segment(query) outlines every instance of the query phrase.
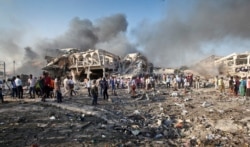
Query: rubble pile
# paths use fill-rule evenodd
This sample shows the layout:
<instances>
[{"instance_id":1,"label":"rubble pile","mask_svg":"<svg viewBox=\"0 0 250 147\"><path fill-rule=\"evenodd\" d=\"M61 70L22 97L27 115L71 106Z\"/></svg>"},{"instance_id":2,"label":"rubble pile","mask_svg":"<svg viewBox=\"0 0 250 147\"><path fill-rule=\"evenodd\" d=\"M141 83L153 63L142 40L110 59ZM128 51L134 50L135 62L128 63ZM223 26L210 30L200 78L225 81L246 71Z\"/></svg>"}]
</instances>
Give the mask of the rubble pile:
<instances>
[{"instance_id":1,"label":"rubble pile","mask_svg":"<svg viewBox=\"0 0 250 147\"><path fill-rule=\"evenodd\" d=\"M171 88L166 89L165 85L158 85L155 90L137 90L137 94L135 98L131 98L125 89L117 89L117 95L110 95L109 101L103 100L101 96L98 101L99 105L93 107L91 104L92 99L87 96L87 89L80 88L79 95L72 98L73 99L64 98L62 103L56 103L51 99L44 103L37 99L14 100L11 98L6 98L6 103L2 105L0 110L1 116L0 120L1 136L0 146L13 146L18 143L22 146L28 146L35 144L42 146L64 146L68 145L75 146L83 145L88 146L155 146L190 146L225 146L229 145L236 146L249 146L250 142L250 118L249 109L250 101L242 97L235 97L228 95L222 95L213 88L191 89L179 89L175 91Z\"/></svg>"}]
</instances>

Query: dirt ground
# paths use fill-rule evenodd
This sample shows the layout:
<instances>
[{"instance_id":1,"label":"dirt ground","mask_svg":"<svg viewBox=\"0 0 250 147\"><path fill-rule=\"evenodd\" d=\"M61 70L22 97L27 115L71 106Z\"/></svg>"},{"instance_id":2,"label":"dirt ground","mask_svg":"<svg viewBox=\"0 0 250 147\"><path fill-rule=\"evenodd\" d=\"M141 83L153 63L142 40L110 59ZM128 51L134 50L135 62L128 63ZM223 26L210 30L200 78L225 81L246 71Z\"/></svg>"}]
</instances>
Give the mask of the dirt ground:
<instances>
[{"instance_id":1,"label":"dirt ground","mask_svg":"<svg viewBox=\"0 0 250 147\"><path fill-rule=\"evenodd\" d=\"M83 146L117 146L121 147L126 146L183 146L187 147L192 146L249 146L250 142L250 101L243 97L237 97L227 94L223 95L213 88L205 88L173 91L173 89L167 89L165 85L158 85L155 91L151 90L144 93L144 90L137 90L137 97L132 99L125 89L117 89L117 95L110 94L109 100L103 100L101 95L98 100L99 105L95 106L91 106L92 98L87 96L87 89L80 89L78 95L71 98L65 97L62 103L58 103L51 99L47 99L47 102L41 102L39 98L33 99L26 98L19 100L6 96L4 104L0 104L0 146L6 146L10 147L15 146L19 147L32 146L46 147Z\"/></svg>"}]
</instances>

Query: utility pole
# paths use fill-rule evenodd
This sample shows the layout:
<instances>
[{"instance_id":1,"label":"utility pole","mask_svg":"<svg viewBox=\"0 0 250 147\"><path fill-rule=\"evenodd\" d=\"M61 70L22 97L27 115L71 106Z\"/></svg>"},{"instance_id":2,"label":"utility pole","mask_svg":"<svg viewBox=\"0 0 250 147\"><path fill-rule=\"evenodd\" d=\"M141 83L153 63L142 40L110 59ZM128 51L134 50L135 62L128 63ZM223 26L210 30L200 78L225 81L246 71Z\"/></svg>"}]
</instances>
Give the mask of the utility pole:
<instances>
[{"instance_id":1,"label":"utility pole","mask_svg":"<svg viewBox=\"0 0 250 147\"><path fill-rule=\"evenodd\" d=\"M3 63L4 67L4 78L6 81L6 66L5 62Z\"/></svg>"},{"instance_id":2,"label":"utility pole","mask_svg":"<svg viewBox=\"0 0 250 147\"><path fill-rule=\"evenodd\" d=\"M13 76L15 76L15 59L13 62Z\"/></svg>"}]
</instances>

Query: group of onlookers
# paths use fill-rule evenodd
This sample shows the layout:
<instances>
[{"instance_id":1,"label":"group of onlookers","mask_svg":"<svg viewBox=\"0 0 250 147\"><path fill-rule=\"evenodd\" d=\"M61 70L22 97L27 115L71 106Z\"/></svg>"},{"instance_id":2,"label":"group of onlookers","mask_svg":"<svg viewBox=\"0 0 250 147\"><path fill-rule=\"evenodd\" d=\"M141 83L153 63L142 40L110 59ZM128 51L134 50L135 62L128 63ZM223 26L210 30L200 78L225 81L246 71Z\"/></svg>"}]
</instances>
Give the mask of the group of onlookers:
<instances>
[{"instance_id":1,"label":"group of onlookers","mask_svg":"<svg viewBox=\"0 0 250 147\"><path fill-rule=\"evenodd\" d=\"M250 76L248 77L244 76L244 77L235 76L231 76L228 81L229 93L230 95L239 96L245 96L249 97L250 95ZM214 82L215 80L215 89L218 89L220 92L221 93L225 94L225 85L224 78L222 77L218 78L220 77L216 76Z\"/></svg>"},{"instance_id":2,"label":"group of onlookers","mask_svg":"<svg viewBox=\"0 0 250 147\"><path fill-rule=\"evenodd\" d=\"M59 94L58 102L61 102L60 96L59 92L60 94L60 77L57 77L54 79L51 78L48 72L43 72L39 79L31 74L30 74L28 79L27 82L28 92L30 96L30 98L40 97L42 98L41 101L45 102L46 100L46 98L53 97L53 95L57 97ZM20 75L16 75L18 76L13 76L13 78L11 80L11 84L12 94L11 94L13 98L16 97L20 99L22 99L24 96L23 87L24 89L23 81L20 77Z\"/></svg>"}]
</instances>

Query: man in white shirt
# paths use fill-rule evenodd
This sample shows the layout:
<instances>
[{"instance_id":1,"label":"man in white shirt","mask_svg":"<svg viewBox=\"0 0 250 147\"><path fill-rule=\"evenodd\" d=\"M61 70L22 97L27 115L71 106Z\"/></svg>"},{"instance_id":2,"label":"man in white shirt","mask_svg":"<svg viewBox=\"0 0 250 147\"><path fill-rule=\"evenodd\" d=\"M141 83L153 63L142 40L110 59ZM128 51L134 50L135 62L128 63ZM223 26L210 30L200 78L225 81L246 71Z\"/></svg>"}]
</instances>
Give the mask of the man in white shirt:
<instances>
[{"instance_id":1,"label":"man in white shirt","mask_svg":"<svg viewBox=\"0 0 250 147\"><path fill-rule=\"evenodd\" d=\"M17 89L17 94L19 99L22 99L23 97L23 91L22 82L19 75L18 74L15 80L15 82Z\"/></svg>"},{"instance_id":2,"label":"man in white shirt","mask_svg":"<svg viewBox=\"0 0 250 147\"><path fill-rule=\"evenodd\" d=\"M31 73L30 76L28 80L29 88L30 99L31 98L35 98L35 89L36 77L35 79Z\"/></svg>"},{"instance_id":3,"label":"man in white shirt","mask_svg":"<svg viewBox=\"0 0 250 147\"><path fill-rule=\"evenodd\" d=\"M68 76L64 79L63 83L64 91L63 96L66 96L69 92L69 76Z\"/></svg>"},{"instance_id":4,"label":"man in white shirt","mask_svg":"<svg viewBox=\"0 0 250 147\"><path fill-rule=\"evenodd\" d=\"M91 82L89 78L87 78L86 85L86 86L88 90L88 95L91 96Z\"/></svg>"}]
</instances>

